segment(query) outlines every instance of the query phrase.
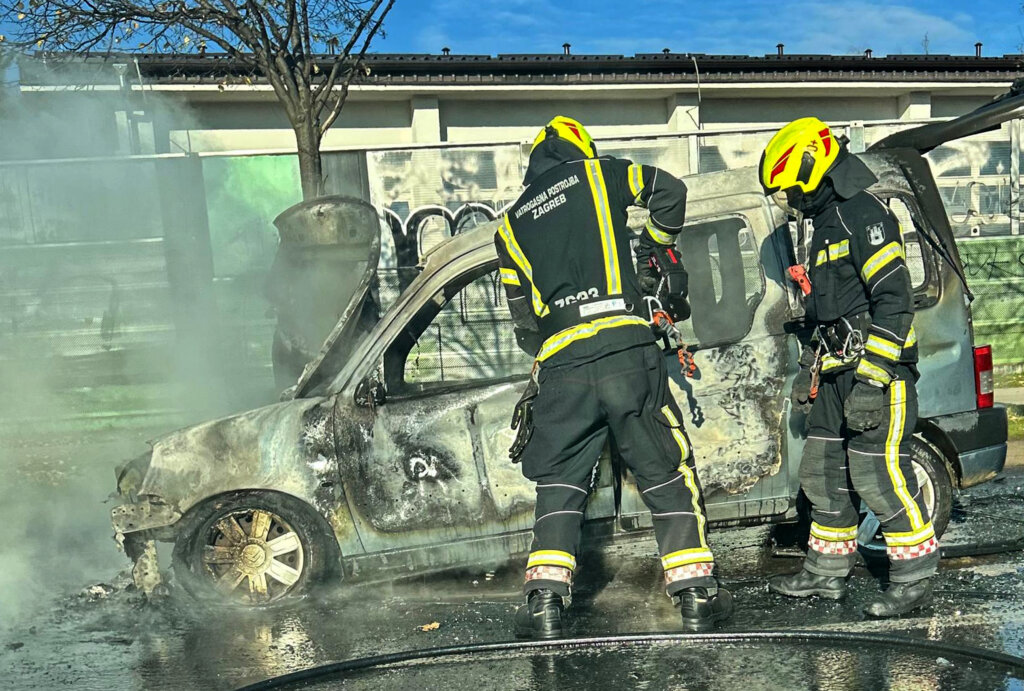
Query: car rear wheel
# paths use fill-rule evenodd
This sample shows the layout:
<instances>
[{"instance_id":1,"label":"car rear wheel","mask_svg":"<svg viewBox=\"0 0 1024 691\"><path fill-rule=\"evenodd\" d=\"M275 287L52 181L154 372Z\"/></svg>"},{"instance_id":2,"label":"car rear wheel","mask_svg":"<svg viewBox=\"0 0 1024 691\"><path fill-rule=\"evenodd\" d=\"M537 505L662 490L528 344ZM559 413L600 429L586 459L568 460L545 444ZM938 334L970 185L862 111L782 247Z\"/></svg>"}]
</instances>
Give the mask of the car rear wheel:
<instances>
[{"instance_id":1,"label":"car rear wheel","mask_svg":"<svg viewBox=\"0 0 1024 691\"><path fill-rule=\"evenodd\" d=\"M934 528L936 536L940 537L948 525L952 507L952 483L945 459L934 447L922 439L914 437L910 442L911 464ZM857 537L861 553L867 558L886 558L886 547L878 517L861 501L861 521Z\"/></svg>"},{"instance_id":2,"label":"car rear wheel","mask_svg":"<svg viewBox=\"0 0 1024 691\"><path fill-rule=\"evenodd\" d=\"M247 492L218 499L196 511L177 539L174 550L173 566L175 577L189 593L198 598L240 605L262 605L305 594L315 585L325 580L337 563L337 547L323 520L301 501L287 496L269 492Z\"/></svg>"}]
</instances>

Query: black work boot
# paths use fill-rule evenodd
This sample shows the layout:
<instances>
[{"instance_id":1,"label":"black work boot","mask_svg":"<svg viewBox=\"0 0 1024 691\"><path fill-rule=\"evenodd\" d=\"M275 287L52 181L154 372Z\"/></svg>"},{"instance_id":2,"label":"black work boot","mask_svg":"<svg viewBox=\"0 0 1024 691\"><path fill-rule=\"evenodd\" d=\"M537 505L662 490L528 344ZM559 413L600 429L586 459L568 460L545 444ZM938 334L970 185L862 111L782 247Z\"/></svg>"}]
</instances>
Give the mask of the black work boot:
<instances>
[{"instance_id":1,"label":"black work boot","mask_svg":"<svg viewBox=\"0 0 1024 691\"><path fill-rule=\"evenodd\" d=\"M673 596L680 608L683 630L687 632L697 633L710 631L716 624L728 618L733 613L733 599L730 592L722 588L718 588L715 594L709 595L708 589L700 587L693 587L682 590Z\"/></svg>"},{"instance_id":2,"label":"black work boot","mask_svg":"<svg viewBox=\"0 0 1024 691\"><path fill-rule=\"evenodd\" d=\"M847 590L845 578L824 576L818 575L806 570L802 570L796 574L775 576L769 579L769 591L791 597L806 598L816 595L831 600L840 600L845 597Z\"/></svg>"},{"instance_id":3,"label":"black work boot","mask_svg":"<svg viewBox=\"0 0 1024 691\"><path fill-rule=\"evenodd\" d=\"M564 605L562 596L550 590L544 589L532 590L527 597L527 603L517 609L514 619L516 636L522 638L530 638L542 640L561 638L563 634L562 617L564 610Z\"/></svg>"},{"instance_id":4,"label":"black work boot","mask_svg":"<svg viewBox=\"0 0 1024 691\"><path fill-rule=\"evenodd\" d=\"M865 614L872 617L882 618L895 617L931 603L932 599L931 585L928 578L906 583L891 583L888 589L867 605L864 609Z\"/></svg>"}]
</instances>

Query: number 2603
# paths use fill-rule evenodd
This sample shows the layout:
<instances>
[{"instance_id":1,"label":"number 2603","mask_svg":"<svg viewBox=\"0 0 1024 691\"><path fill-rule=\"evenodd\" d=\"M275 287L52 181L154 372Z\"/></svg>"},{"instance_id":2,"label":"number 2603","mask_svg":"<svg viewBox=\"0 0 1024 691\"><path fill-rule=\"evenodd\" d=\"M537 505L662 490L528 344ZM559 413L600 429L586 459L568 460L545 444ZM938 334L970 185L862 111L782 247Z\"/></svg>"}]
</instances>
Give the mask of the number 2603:
<instances>
[{"instance_id":1,"label":"number 2603","mask_svg":"<svg viewBox=\"0 0 1024 691\"><path fill-rule=\"evenodd\" d=\"M581 291L574 296L572 295L557 299L554 301L556 306L561 307L574 304L581 301L584 301L590 298L599 297L599 290L595 287L585 291Z\"/></svg>"}]
</instances>

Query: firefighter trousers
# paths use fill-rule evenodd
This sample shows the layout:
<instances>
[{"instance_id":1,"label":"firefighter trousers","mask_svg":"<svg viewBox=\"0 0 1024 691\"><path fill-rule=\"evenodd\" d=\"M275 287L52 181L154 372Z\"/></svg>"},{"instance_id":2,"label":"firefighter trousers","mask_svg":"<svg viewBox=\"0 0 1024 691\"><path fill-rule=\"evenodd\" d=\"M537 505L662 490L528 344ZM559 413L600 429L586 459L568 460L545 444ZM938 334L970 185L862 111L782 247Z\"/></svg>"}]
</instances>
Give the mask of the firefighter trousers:
<instances>
[{"instance_id":1,"label":"firefighter trousers","mask_svg":"<svg viewBox=\"0 0 1024 691\"><path fill-rule=\"evenodd\" d=\"M824 375L808 419L809 429L800 469L801 486L812 505L812 525L804 568L817 575L846 577L855 564L861 499L880 520L890 562L890 581L909 582L928 577L935 572L939 556L937 540L910 460L908 444L917 421L916 373L909 367L900 365L886 392L885 416L877 428L857 433L847 429L844 418L844 402L856 382L853 369Z\"/></svg>"},{"instance_id":2,"label":"firefighter trousers","mask_svg":"<svg viewBox=\"0 0 1024 691\"><path fill-rule=\"evenodd\" d=\"M567 596L579 549L582 520L598 461L610 433L620 454L634 476L644 501L651 512L669 595L690 587L715 587L713 556L706 542L706 517L690 444L682 424L682 416L670 392L663 354L655 344L624 349L582 364L540 369L539 394L533 406L534 432L524 452L522 467L525 476L538 484L533 543L527 567L525 591L546 588Z\"/></svg>"}]
</instances>

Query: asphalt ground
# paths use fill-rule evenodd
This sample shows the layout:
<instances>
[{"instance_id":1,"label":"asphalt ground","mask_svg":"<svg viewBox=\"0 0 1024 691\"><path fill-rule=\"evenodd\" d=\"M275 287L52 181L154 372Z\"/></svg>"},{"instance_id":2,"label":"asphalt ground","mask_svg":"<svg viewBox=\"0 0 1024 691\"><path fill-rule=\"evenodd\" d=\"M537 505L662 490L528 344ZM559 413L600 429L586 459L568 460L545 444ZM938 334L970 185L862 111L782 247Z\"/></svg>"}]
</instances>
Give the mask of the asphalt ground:
<instances>
[{"instance_id":1,"label":"asphalt ground","mask_svg":"<svg viewBox=\"0 0 1024 691\"><path fill-rule=\"evenodd\" d=\"M57 554L37 548L39 571L24 566L40 587L28 591L0 622L0 689L229 689L324 663L407 650L510 640L510 617L519 601L520 564L494 572L469 571L409 579L384 586L337 587L319 597L290 605L247 611L201 606L181 597L148 604L116 574L125 563L106 535L95 536L100 521L51 522L36 538L70 530ZM1023 688L1021 682L994 668L951 656L924 655L890 646L842 645L694 645L615 646L597 651L578 646L566 651L525 655L497 654L395 666L317 685L311 688L547 689L584 688L844 689ZM737 610L722 632L799 630L896 634L1024 655L1024 551L943 560L934 582L936 600L930 608L897 621L866 620L860 610L878 589L881 575L859 565L850 581L850 596L843 602L785 599L766 592L766 577L798 569L799 559L773 556L768 528L718 530L710 535L725 583L735 594ZM678 631L678 613L663 593L652 541L630 553L584 556L570 614L569 635L580 637ZM1024 468L1012 468L995 481L959 494L945 545L974 546L1024 538ZM91 497L90 489L72 481L92 474L70 474L71 488L53 485L53 492ZM91 554L54 575L63 555L70 562L87 546Z\"/></svg>"}]
</instances>

